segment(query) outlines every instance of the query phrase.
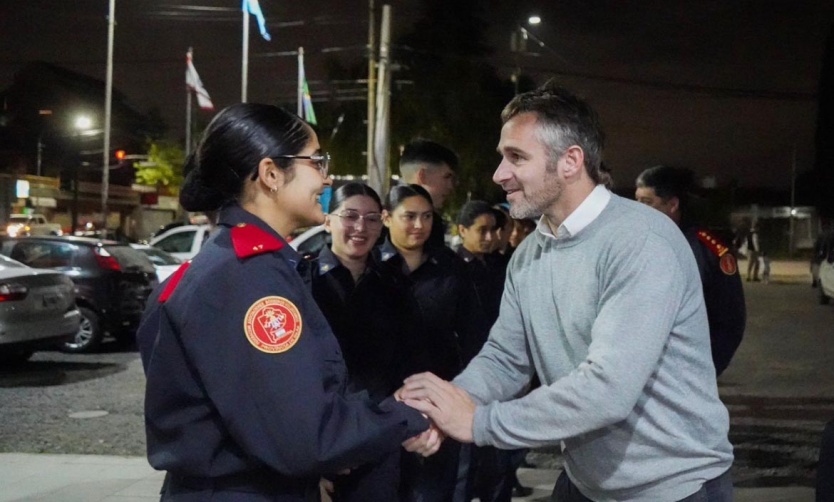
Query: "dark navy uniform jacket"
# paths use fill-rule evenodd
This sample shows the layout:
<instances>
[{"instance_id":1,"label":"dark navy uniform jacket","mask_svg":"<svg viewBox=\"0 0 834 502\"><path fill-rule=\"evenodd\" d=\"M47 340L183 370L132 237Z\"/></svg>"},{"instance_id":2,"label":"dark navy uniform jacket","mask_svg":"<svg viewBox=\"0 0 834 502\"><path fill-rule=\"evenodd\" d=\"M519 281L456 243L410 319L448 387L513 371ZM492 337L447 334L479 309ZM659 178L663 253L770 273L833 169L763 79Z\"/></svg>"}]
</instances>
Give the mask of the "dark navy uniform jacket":
<instances>
[{"instance_id":1,"label":"dark navy uniform jacket","mask_svg":"<svg viewBox=\"0 0 834 502\"><path fill-rule=\"evenodd\" d=\"M269 497L256 500L309 500L321 476L375 460L399 448L402 441L428 428L420 413L400 403L390 401L377 405L359 396L345 394L346 368L337 342L310 293L309 275L297 272L307 264L264 222L236 205L221 210L220 229L188 266L181 269L158 288L150 301L137 337L147 378L145 409L148 455L151 466L184 480L182 486L198 488L214 487L215 492L227 492L225 500L250 500L237 493L229 497L228 491L255 492Z\"/></svg>"},{"instance_id":2,"label":"dark navy uniform jacket","mask_svg":"<svg viewBox=\"0 0 834 502\"><path fill-rule=\"evenodd\" d=\"M414 372L430 371L447 381L453 379L480 349L486 340L490 326L486 319L476 291L463 262L452 250L444 246L425 245L427 260L415 270L409 272L405 261L388 238L375 252L379 253L379 260L387 266L392 273L399 274L407 281L412 299L418 308L419 319L415 326L415 349L409 364L409 371Z\"/></svg>"},{"instance_id":3,"label":"dark navy uniform jacket","mask_svg":"<svg viewBox=\"0 0 834 502\"><path fill-rule=\"evenodd\" d=\"M708 231L691 226L682 230L694 253L701 277L710 330L712 354L717 376L721 374L728 366L743 337L746 324L746 311L743 288L735 257L728 247Z\"/></svg>"},{"instance_id":4,"label":"dark navy uniform jacket","mask_svg":"<svg viewBox=\"0 0 834 502\"><path fill-rule=\"evenodd\" d=\"M405 364L412 351L413 337L408 332L413 328L414 306L410 299L406 282L383 269L372 253L368 256L367 269L355 283L350 271L341 264L330 248L326 247L322 250L313 266L313 295L339 342L349 373L349 389L353 391L367 390L372 400L380 401L389 396L401 386L405 377L409 376Z\"/></svg>"},{"instance_id":5,"label":"dark navy uniform jacket","mask_svg":"<svg viewBox=\"0 0 834 502\"><path fill-rule=\"evenodd\" d=\"M503 256L496 253L484 255L484 260L478 258L461 245L457 251L458 256L466 263L466 268L478 294L489 326L491 327L498 318L508 262Z\"/></svg>"}]
</instances>

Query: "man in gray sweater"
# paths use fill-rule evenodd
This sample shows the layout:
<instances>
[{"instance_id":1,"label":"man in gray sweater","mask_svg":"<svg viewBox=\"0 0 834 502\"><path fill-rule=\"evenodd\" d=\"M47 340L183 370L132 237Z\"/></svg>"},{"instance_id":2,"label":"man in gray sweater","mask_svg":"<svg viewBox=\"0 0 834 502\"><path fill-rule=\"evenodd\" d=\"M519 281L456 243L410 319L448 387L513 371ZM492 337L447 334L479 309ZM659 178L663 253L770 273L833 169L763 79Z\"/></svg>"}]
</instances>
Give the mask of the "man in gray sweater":
<instances>
[{"instance_id":1,"label":"man in gray sweater","mask_svg":"<svg viewBox=\"0 0 834 502\"><path fill-rule=\"evenodd\" d=\"M611 179L600 167L603 137L595 112L584 102L550 83L539 89L517 96L504 110L499 152L503 158L492 179L506 191L513 218L540 217L535 233L523 242L510 261L500 314L482 351L451 384L425 372L408 378L399 396L428 415L446 434L458 440L506 448L539 447L561 443L566 468L555 485L552 501L732 501L732 484L729 473L733 459L728 412L719 399L711 356L708 325L697 265L685 238L669 218L646 206L614 195L604 187ZM519 398L535 373L543 386Z\"/></svg>"}]
</instances>

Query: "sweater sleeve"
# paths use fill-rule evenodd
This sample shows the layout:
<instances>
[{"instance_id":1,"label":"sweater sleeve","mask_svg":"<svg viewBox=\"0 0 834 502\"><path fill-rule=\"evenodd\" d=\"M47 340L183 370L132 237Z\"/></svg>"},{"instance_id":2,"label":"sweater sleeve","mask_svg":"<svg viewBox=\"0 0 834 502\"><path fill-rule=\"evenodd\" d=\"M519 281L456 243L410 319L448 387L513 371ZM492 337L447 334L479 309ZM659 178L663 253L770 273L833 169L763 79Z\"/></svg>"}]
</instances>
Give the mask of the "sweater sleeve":
<instances>
[{"instance_id":1,"label":"sweater sleeve","mask_svg":"<svg viewBox=\"0 0 834 502\"><path fill-rule=\"evenodd\" d=\"M687 282L686 274L696 274L695 263L682 263L672 246L662 237L650 232L645 239L638 239L610 250L609 256L603 257L597 265L601 289L587 356L572 372L550 384L539 388L522 398L506 402L492 402L477 408L474 423L474 438L477 445L493 445L503 448L538 447L557 443L562 440L597 430L624 420L637 405L644 389L652 380L684 299ZM479 389L491 389L500 385L496 381L506 376L494 370L482 376ZM518 352L520 343L503 330L500 337L492 336L491 342L515 343L514 349ZM513 360L505 354L501 360L506 365ZM499 388L508 389L511 384L505 383ZM467 379L467 386L476 385Z\"/></svg>"}]
</instances>

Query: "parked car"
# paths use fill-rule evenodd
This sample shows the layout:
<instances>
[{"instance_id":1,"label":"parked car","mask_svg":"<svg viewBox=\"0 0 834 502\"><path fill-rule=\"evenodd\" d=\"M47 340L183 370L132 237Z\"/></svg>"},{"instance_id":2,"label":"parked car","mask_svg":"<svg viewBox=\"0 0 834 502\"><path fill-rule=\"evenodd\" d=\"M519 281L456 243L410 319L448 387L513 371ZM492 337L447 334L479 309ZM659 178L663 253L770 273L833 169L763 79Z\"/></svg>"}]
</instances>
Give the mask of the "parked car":
<instances>
[{"instance_id":1,"label":"parked car","mask_svg":"<svg viewBox=\"0 0 834 502\"><path fill-rule=\"evenodd\" d=\"M7 257L0 255L0 362L4 363L25 361L37 350L47 348L57 348L64 343L73 339L79 328L81 316L76 306L73 283L66 275L56 271L31 268Z\"/></svg>"},{"instance_id":2,"label":"parked car","mask_svg":"<svg viewBox=\"0 0 834 502\"><path fill-rule=\"evenodd\" d=\"M326 232L323 225L319 225L314 227L309 228L290 240L289 243L299 254L308 258L316 257L325 246L329 246L332 241L332 237L330 233Z\"/></svg>"},{"instance_id":3,"label":"parked car","mask_svg":"<svg viewBox=\"0 0 834 502\"><path fill-rule=\"evenodd\" d=\"M145 244L137 244L133 243L129 245L146 255L155 268L159 282L163 281L177 270L183 262L178 258L158 248Z\"/></svg>"},{"instance_id":4,"label":"parked car","mask_svg":"<svg viewBox=\"0 0 834 502\"><path fill-rule=\"evenodd\" d=\"M146 256L128 245L112 241L101 241L89 238L68 236L58 237L41 236L32 237L6 238L0 246L0 253L32 267L57 270L65 274L74 283L76 300L82 318L80 327L73 340L64 344L62 349L68 352L90 352L99 345L107 332L119 339L133 337L141 317L147 298L158 282L155 269Z\"/></svg>"},{"instance_id":5,"label":"parked car","mask_svg":"<svg viewBox=\"0 0 834 502\"><path fill-rule=\"evenodd\" d=\"M12 214L6 227L6 234L12 237L30 235L62 235L63 232L60 224L54 223L49 223L45 216L40 214Z\"/></svg>"},{"instance_id":6,"label":"parked car","mask_svg":"<svg viewBox=\"0 0 834 502\"><path fill-rule=\"evenodd\" d=\"M182 225L173 227L152 238L149 243L150 245L163 250L184 261L189 260L195 256L209 236L212 229L211 225Z\"/></svg>"}]
</instances>

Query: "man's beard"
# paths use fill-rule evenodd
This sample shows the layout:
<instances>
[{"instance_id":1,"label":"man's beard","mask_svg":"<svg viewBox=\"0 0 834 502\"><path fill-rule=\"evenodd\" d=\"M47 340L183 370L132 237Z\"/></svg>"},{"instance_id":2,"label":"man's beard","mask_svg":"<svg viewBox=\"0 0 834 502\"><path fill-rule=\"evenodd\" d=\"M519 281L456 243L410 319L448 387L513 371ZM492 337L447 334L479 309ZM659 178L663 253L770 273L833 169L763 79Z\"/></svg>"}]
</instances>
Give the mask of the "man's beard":
<instances>
[{"instance_id":1,"label":"man's beard","mask_svg":"<svg viewBox=\"0 0 834 502\"><path fill-rule=\"evenodd\" d=\"M522 190L524 197L510 205L510 216L515 219L531 219L540 217L543 214L556 202L560 199L563 191L563 183L557 179L547 179L551 176L547 176L541 185L528 195Z\"/></svg>"}]
</instances>

